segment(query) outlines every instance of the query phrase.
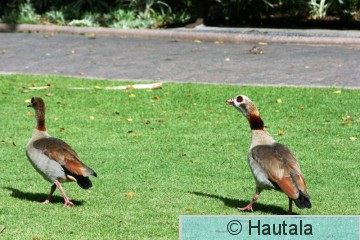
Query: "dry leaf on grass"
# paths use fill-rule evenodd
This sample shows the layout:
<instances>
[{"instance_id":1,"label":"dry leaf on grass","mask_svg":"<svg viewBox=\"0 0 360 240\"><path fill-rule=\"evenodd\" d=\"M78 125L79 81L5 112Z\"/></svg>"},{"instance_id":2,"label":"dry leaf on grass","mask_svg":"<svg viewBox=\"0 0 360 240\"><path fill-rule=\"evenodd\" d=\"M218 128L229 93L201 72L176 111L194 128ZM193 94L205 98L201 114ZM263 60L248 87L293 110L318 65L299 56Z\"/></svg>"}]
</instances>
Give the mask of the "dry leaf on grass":
<instances>
[{"instance_id":1,"label":"dry leaf on grass","mask_svg":"<svg viewBox=\"0 0 360 240\"><path fill-rule=\"evenodd\" d=\"M283 135L284 134L284 130L283 129L279 129L278 132L279 135Z\"/></svg>"},{"instance_id":2,"label":"dry leaf on grass","mask_svg":"<svg viewBox=\"0 0 360 240\"><path fill-rule=\"evenodd\" d=\"M135 196L135 193L131 191L127 192L123 195L126 196L124 197L131 198Z\"/></svg>"},{"instance_id":3,"label":"dry leaf on grass","mask_svg":"<svg viewBox=\"0 0 360 240\"><path fill-rule=\"evenodd\" d=\"M348 116L342 116L342 120L344 121L344 125L351 126L353 121L350 115L346 115Z\"/></svg>"}]
</instances>

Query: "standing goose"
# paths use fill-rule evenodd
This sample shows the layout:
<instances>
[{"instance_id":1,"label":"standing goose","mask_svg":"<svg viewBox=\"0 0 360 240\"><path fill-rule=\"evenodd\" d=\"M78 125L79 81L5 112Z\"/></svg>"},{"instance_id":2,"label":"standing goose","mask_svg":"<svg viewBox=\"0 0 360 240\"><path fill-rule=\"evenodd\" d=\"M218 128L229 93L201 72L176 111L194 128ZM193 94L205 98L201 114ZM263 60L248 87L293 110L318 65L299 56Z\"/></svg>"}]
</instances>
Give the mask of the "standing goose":
<instances>
[{"instance_id":1,"label":"standing goose","mask_svg":"<svg viewBox=\"0 0 360 240\"><path fill-rule=\"evenodd\" d=\"M310 197L306 190L306 186L298 161L287 147L275 141L266 129L258 111L255 105L248 97L240 95L228 100L227 99L227 104L233 106L240 111L247 119L250 125L251 131L251 144L248 156L248 161L256 182L256 191L254 197L248 205L242 208L238 208L239 211L247 210L249 211L253 211L252 205L259 197L260 192L265 189L275 189L283 192L289 197L289 214L292 214L292 201L294 201L297 207L301 209L307 208L311 208Z\"/></svg>"},{"instance_id":2,"label":"standing goose","mask_svg":"<svg viewBox=\"0 0 360 240\"><path fill-rule=\"evenodd\" d=\"M66 195L61 186L61 182L76 181L81 188L86 189L92 188L92 183L89 178L90 175L97 176L97 174L90 168L81 162L77 154L68 144L61 140L50 136L47 132L45 126L45 104L41 97L33 97L30 104L27 106L34 108L36 119L36 127L33 132L32 136L26 147L26 155L32 165L45 179L53 184L49 196L41 203L48 204L57 186L65 200L64 207L71 206L75 206Z\"/></svg>"}]
</instances>

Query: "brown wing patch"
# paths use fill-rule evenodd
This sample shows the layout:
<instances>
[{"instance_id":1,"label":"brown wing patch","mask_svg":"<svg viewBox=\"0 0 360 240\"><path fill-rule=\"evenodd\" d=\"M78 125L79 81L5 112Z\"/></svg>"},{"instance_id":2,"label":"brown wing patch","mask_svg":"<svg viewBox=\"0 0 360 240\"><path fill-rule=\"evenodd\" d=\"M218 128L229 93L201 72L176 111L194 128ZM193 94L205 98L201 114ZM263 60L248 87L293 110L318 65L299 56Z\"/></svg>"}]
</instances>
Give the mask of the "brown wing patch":
<instances>
[{"instance_id":1,"label":"brown wing patch","mask_svg":"<svg viewBox=\"0 0 360 240\"><path fill-rule=\"evenodd\" d=\"M297 186L299 190L301 190L304 194L308 196L307 192L306 191L306 184L304 179L302 175L296 175L291 177L293 177L293 180Z\"/></svg>"},{"instance_id":2,"label":"brown wing patch","mask_svg":"<svg viewBox=\"0 0 360 240\"><path fill-rule=\"evenodd\" d=\"M56 138L46 138L37 140L33 143L34 147L40 150L47 156L51 159L57 162L65 168L69 173L78 175L87 176L92 172L86 165L81 162L77 154L68 144L61 140Z\"/></svg>"},{"instance_id":3,"label":"brown wing patch","mask_svg":"<svg viewBox=\"0 0 360 240\"><path fill-rule=\"evenodd\" d=\"M288 177L283 177L283 178L277 181L277 183L281 190L289 197L293 199L297 199L299 197L299 193L298 189L294 185L293 180L290 178L292 177L286 176Z\"/></svg>"},{"instance_id":4,"label":"brown wing patch","mask_svg":"<svg viewBox=\"0 0 360 240\"><path fill-rule=\"evenodd\" d=\"M299 188L302 192L306 193L306 188L304 180L298 162L294 156L286 146L276 143L272 145L263 145L257 146L252 149L252 156L254 160L258 162L268 175L270 180L277 183L281 190L291 198L296 200L299 196Z\"/></svg>"},{"instance_id":5,"label":"brown wing patch","mask_svg":"<svg viewBox=\"0 0 360 240\"><path fill-rule=\"evenodd\" d=\"M86 166L84 166L81 162L72 160L67 160L64 166L69 172L70 172L77 175L87 176L86 171Z\"/></svg>"}]
</instances>

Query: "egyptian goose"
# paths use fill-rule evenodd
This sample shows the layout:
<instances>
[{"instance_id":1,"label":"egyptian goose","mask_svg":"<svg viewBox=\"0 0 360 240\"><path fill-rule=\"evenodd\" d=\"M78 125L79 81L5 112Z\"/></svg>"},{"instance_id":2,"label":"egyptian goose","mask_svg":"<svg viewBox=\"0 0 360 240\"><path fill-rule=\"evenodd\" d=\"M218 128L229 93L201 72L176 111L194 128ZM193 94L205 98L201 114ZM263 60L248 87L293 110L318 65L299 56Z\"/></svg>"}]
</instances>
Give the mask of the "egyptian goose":
<instances>
[{"instance_id":1,"label":"egyptian goose","mask_svg":"<svg viewBox=\"0 0 360 240\"><path fill-rule=\"evenodd\" d=\"M92 188L92 183L89 178L90 175L97 176L97 174L90 168L81 162L77 154L68 144L61 140L50 136L47 132L45 126L45 103L40 97L33 97L30 104L27 106L35 109L36 123L36 127L33 132L32 136L26 147L26 155L32 165L45 179L53 184L49 196L41 203L48 204L57 186L65 200L64 207L71 206L75 206L66 195L61 185L61 182L76 181L81 188L86 189Z\"/></svg>"},{"instance_id":2,"label":"egyptian goose","mask_svg":"<svg viewBox=\"0 0 360 240\"><path fill-rule=\"evenodd\" d=\"M248 211L253 211L252 205L259 197L260 192L265 189L275 189L283 192L289 197L289 214L292 214L292 201L294 201L297 207L301 209L307 208L311 208L310 197L306 190L306 185L298 161L287 147L275 141L266 129L258 111L255 105L248 97L240 95L228 100L227 99L227 104L233 106L240 111L247 119L250 125L251 131L251 144L248 156L248 161L256 182L256 191L254 197L248 205L242 208L238 208L239 211L247 210Z\"/></svg>"}]
</instances>

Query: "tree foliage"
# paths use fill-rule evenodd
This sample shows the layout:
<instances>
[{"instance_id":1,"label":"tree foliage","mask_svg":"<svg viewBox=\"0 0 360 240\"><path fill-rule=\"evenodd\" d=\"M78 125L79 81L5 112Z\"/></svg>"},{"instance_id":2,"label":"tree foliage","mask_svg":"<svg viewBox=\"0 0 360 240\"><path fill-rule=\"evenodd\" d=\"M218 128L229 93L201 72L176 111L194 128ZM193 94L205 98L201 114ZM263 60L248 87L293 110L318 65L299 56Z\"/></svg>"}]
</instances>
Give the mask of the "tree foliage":
<instances>
[{"instance_id":1,"label":"tree foliage","mask_svg":"<svg viewBox=\"0 0 360 240\"><path fill-rule=\"evenodd\" d=\"M354 0L241 0L181 0L177 1L165 0L99 0L95 1L89 0L2 0L0 4L0 18L1 22L24 23L36 23L49 22L54 24L65 25L72 23L94 26L137 28L149 28L182 26L201 17L209 25L228 25L232 26L247 25L260 25L265 22L280 19L303 21L331 18L345 22L360 21L360 0Z\"/></svg>"}]
</instances>

